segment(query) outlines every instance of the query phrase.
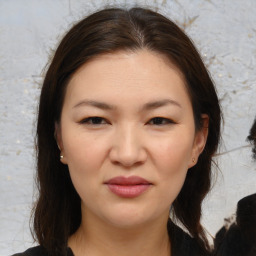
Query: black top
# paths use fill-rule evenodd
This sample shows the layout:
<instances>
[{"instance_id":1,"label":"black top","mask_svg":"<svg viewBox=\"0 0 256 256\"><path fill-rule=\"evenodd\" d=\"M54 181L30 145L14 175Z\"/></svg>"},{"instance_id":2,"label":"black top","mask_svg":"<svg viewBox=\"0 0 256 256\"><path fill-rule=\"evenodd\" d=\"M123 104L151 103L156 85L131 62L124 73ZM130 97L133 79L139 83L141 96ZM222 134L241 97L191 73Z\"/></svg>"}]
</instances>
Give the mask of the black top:
<instances>
[{"instance_id":1,"label":"black top","mask_svg":"<svg viewBox=\"0 0 256 256\"><path fill-rule=\"evenodd\" d=\"M22 253L18 253L11 256L48 256L47 251L41 246L34 246L36 247L32 247L27 250L26 251ZM67 255L65 256L74 256L74 255L71 249L69 248L67 248Z\"/></svg>"},{"instance_id":2,"label":"black top","mask_svg":"<svg viewBox=\"0 0 256 256\"><path fill-rule=\"evenodd\" d=\"M168 230L171 241L171 255L174 256L208 256L211 254L207 254L204 249L200 248L200 247L197 242L186 233L180 228L171 222L169 222L168 225ZM12 256L48 256L48 254L46 250L41 246L37 246L29 249L22 253L15 254ZM65 256L74 256L74 255L71 249L67 247L67 255Z\"/></svg>"}]
</instances>

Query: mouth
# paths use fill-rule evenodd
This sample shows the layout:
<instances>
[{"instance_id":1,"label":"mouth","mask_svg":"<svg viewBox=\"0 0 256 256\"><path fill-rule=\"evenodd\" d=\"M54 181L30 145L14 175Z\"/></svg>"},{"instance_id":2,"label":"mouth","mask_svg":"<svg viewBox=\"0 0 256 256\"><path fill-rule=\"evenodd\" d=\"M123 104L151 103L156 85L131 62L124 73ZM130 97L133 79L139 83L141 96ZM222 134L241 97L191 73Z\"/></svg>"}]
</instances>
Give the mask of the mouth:
<instances>
[{"instance_id":1,"label":"mouth","mask_svg":"<svg viewBox=\"0 0 256 256\"><path fill-rule=\"evenodd\" d=\"M151 183L145 179L138 176L131 176L129 177L119 176L111 179L104 183L105 184L107 185L110 191L120 197L127 198L131 198L138 197L152 186L152 183Z\"/></svg>"}]
</instances>

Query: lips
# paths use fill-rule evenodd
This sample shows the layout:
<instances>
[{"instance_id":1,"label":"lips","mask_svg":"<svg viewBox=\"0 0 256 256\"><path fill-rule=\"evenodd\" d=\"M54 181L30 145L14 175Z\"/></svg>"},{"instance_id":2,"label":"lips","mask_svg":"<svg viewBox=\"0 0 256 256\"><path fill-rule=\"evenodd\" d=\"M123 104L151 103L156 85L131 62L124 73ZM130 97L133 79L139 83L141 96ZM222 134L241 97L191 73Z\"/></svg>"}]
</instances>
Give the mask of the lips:
<instances>
[{"instance_id":1,"label":"lips","mask_svg":"<svg viewBox=\"0 0 256 256\"><path fill-rule=\"evenodd\" d=\"M108 187L112 193L116 194L118 196L126 198L132 198L137 197L149 189L152 184L148 181L138 176L131 176L129 177L120 176L112 178L105 183Z\"/></svg>"}]
</instances>

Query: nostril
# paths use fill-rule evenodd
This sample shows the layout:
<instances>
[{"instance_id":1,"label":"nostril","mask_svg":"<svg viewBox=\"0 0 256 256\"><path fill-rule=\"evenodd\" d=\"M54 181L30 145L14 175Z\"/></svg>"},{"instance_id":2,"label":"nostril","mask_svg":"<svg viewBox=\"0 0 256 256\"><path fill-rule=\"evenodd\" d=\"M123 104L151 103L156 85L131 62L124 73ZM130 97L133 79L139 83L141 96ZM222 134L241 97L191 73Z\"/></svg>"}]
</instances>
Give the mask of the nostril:
<instances>
[{"instance_id":1,"label":"nostril","mask_svg":"<svg viewBox=\"0 0 256 256\"><path fill-rule=\"evenodd\" d=\"M129 162L119 161L116 160L111 162L115 165L122 166L122 168L129 170L129 169L137 167L145 163L144 162L144 161Z\"/></svg>"}]
</instances>

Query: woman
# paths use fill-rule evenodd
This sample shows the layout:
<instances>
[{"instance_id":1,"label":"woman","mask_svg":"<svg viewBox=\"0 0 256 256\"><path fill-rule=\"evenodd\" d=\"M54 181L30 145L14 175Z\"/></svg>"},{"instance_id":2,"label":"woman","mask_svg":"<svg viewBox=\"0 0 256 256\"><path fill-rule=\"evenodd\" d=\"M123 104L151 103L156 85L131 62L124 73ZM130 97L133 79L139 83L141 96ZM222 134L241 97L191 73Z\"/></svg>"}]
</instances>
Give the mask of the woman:
<instances>
[{"instance_id":1,"label":"woman","mask_svg":"<svg viewBox=\"0 0 256 256\"><path fill-rule=\"evenodd\" d=\"M211 187L211 162L219 141L221 116L219 104L213 83L197 51L187 36L172 22L163 16L152 11L140 8L134 8L129 10L115 9L106 9L91 15L78 23L66 34L57 49L45 77L40 98L37 131L37 141L38 159L37 168L39 197L34 209L34 235L40 246L28 250L25 255L196 255L208 255L209 248L205 234L200 222L202 201ZM181 223L187 233L173 223Z\"/></svg>"}]
</instances>

